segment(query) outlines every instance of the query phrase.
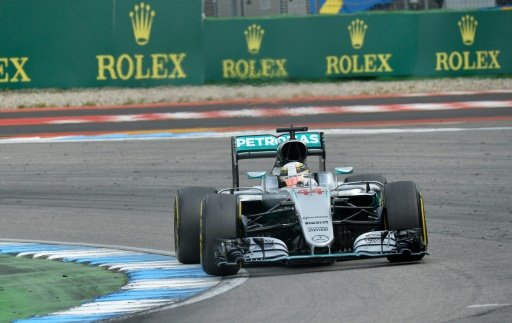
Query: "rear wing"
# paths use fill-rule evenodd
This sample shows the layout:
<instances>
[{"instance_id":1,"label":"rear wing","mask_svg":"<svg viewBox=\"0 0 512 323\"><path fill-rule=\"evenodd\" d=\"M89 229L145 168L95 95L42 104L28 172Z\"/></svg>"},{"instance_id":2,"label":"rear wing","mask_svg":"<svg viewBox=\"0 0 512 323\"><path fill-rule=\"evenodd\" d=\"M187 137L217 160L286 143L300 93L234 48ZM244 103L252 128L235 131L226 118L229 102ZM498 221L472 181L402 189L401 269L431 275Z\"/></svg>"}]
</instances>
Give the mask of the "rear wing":
<instances>
[{"instance_id":1,"label":"rear wing","mask_svg":"<svg viewBox=\"0 0 512 323\"><path fill-rule=\"evenodd\" d=\"M276 158L279 145L284 142L290 140L290 133L280 135L276 136L271 134L235 136L231 138L232 162L232 171L233 187L239 187L239 161L245 159L272 158ZM319 167L320 171L325 171L325 160L326 154L325 149L324 136L324 132L298 132L293 134L297 140L304 142L308 148L307 152L307 156L319 156Z\"/></svg>"}]
</instances>

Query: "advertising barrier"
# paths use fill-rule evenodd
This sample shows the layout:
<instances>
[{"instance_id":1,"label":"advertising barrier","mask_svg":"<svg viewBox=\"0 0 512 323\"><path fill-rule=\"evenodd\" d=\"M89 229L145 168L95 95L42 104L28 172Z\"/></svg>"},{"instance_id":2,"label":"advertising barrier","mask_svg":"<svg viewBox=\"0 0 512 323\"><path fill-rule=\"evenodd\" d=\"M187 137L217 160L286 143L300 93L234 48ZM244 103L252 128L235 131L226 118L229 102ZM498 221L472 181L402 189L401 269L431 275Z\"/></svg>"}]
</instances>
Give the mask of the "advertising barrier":
<instances>
[{"instance_id":1,"label":"advertising barrier","mask_svg":"<svg viewBox=\"0 0 512 323\"><path fill-rule=\"evenodd\" d=\"M410 75L445 76L485 75L512 74L512 38L510 34L512 27L512 11L477 11L475 12L448 13L429 16L425 15L418 15L418 31L416 67Z\"/></svg>"},{"instance_id":2,"label":"advertising barrier","mask_svg":"<svg viewBox=\"0 0 512 323\"><path fill-rule=\"evenodd\" d=\"M202 18L202 0L1 0L0 8L0 89L94 87L114 86L119 87L148 87L164 85L245 82L267 82L277 80L318 80L346 78L376 78L490 75L512 74L512 42L509 34L512 29L512 10L496 10L407 12L379 12L348 14L268 17L264 18Z\"/></svg>"},{"instance_id":3,"label":"advertising barrier","mask_svg":"<svg viewBox=\"0 0 512 323\"><path fill-rule=\"evenodd\" d=\"M263 82L273 80L384 77L486 75L512 74L512 42L508 33L512 28L512 11L465 11L467 12L373 13L346 15L265 18L257 19L206 19L204 23L205 69L205 81Z\"/></svg>"},{"instance_id":4,"label":"advertising barrier","mask_svg":"<svg viewBox=\"0 0 512 323\"><path fill-rule=\"evenodd\" d=\"M0 88L6 89L48 87L62 88L116 86L143 87L171 84L203 84L201 0L55 0L1 0L0 5Z\"/></svg>"}]
</instances>

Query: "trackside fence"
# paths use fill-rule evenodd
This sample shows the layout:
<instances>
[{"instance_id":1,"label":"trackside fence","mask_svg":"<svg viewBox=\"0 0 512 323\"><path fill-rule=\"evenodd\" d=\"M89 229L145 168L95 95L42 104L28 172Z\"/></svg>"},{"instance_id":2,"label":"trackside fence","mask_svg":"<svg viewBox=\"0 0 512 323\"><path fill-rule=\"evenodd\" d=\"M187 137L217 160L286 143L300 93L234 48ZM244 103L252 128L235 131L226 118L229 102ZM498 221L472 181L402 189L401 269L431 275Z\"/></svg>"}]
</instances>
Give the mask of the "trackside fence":
<instances>
[{"instance_id":1,"label":"trackside fence","mask_svg":"<svg viewBox=\"0 0 512 323\"><path fill-rule=\"evenodd\" d=\"M512 74L512 42L509 34L512 29L512 11L490 11L431 12L367 13L363 14L245 19L206 19L204 25L205 81L256 81L280 79L322 79L378 77L418 77L488 75Z\"/></svg>"},{"instance_id":2,"label":"trackside fence","mask_svg":"<svg viewBox=\"0 0 512 323\"><path fill-rule=\"evenodd\" d=\"M54 88L120 86L140 86L147 87L171 84L201 84L203 80L202 29L201 0L5 0L0 0L0 88Z\"/></svg>"},{"instance_id":3,"label":"trackside fence","mask_svg":"<svg viewBox=\"0 0 512 323\"><path fill-rule=\"evenodd\" d=\"M202 0L1 0L0 8L0 89L95 87L149 87L167 85L242 82L267 82L273 80L302 80L379 77L411 77L497 75L512 74L512 10L488 10L397 12L372 12L352 14L285 16L254 18L204 18Z\"/></svg>"}]
</instances>

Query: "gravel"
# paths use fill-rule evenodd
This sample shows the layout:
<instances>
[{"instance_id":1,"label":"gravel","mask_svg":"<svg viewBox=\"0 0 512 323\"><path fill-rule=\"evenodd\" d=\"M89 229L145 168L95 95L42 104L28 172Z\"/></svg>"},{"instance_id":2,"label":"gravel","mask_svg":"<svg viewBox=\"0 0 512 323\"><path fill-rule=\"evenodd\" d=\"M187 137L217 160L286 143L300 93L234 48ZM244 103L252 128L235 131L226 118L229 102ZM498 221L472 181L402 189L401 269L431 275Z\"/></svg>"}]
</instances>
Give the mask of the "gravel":
<instances>
[{"instance_id":1,"label":"gravel","mask_svg":"<svg viewBox=\"0 0 512 323\"><path fill-rule=\"evenodd\" d=\"M220 85L186 86L169 86L150 88L110 88L72 89L64 90L60 89L10 90L0 91L0 109L60 107L110 105L122 105L146 103L177 102L206 101L238 99L255 99L264 98L285 99L301 97L318 96L382 95L389 94L464 91L499 90L512 90L512 78L446 78L440 79L393 81L347 81L332 83L284 83L268 85L238 85L234 86Z\"/></svg>"}]
</instances>

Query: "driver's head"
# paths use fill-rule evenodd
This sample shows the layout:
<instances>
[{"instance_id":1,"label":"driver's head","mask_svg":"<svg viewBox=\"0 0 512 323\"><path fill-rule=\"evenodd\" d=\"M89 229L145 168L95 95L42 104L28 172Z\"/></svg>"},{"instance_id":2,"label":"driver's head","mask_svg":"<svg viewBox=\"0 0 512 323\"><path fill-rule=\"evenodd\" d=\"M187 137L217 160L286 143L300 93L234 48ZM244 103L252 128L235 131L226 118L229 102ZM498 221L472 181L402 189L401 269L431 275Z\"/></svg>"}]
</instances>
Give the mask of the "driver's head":
<instances>
[{"instance_id":1,"label":"driver's head","mask_svg":"<svg viewBox=\"0 0 512 323\"><path fill-rule=\"evenodd\" d=\"M306 184L306 177L309 177L310 173L307 167L303 164L299 162L290 162L281 167L279 177L280 187L287 187L296 186L300 184Z\"/></svg>"}]
</instances>

